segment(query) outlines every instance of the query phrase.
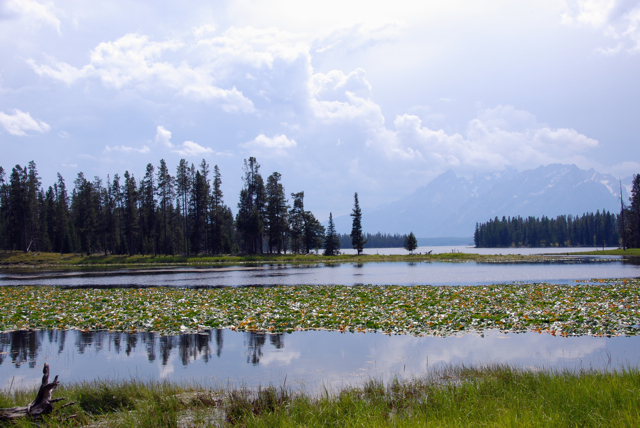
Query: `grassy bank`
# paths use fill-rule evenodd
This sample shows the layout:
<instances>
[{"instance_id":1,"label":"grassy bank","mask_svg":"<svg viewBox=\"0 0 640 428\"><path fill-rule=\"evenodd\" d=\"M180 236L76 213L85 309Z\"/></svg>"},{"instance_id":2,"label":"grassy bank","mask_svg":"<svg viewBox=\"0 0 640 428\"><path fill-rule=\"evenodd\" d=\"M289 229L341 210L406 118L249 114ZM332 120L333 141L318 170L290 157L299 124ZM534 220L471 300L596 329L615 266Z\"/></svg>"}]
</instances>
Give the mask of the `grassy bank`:
<instances>
[{"instance_id":1,"label":"grassy bank","mask_svg":"<svg viewBox=\"0 0 640 428\"><path fill-rule=\"evenodd\" d=\"M69 329L125 331L150 331L171 334L221 328L249 331L286 332L297 330L332 330L344 332L378 331L393 334L432 335L449 335L454 333L495 329L506 331L537 331L560 335L636 335L640 324L640 279L612 279L568 285L514 283L483 286L293 286L198 289L154 287L142 289L121 288L105 289L66 289L49 286L0 287L0 331L27 329Z\"/></svg>"},{"instance_id":2,"label":"grassy bank","mask_svg":"<svg viewBox=\"0 0 640 428\"><path fill-rule=\"evenodd\" d=\"M582 252L568 253L571 255L613 255L633 257L640 257L640 248L632 248L624 250L620 249L600 251L586 251Z\"/></svg>"},{"instance_id":3,"label":"grassy bank","mask_svg":"<svg viewBox=\"0 0 640 428\"><path fill-rule=\"evenodd\" d=\"M269 387L256 390L211 390L165 383L143 384L135 382L115 383L90 383L61 387L53 395L77 402L48 418L39 426L53 427L81 425L99 427L189 427L212 426L276 427L302 426L311 427L412 426L456 427L465 426L530 427L634 427L640 425L640 372L636 369L613 373L587 372L576 373L527 371L503 366L478 368L457 367L431 373L424 377L404 382L395 381L388 384L372 380L360 386L313 396L277 387ZM0 392L0 407L24 405L34 398L34 391ZM75 419L65 423L58 421L76 414Z\"/></svg>"},{"instance_id":4,"label":"grassy bank","mask_svg":"<svg viewBox=\"0 0 640 428\"><path fill-rule=\"evenodd\" d=\"M11 253L0 253L0 266L5 268L26 267L46 268L55 267L73 268L107 266L168 266L191 265L245 264L276 263L299 264L328 263L355 263L401 261L415 262L424 261L445 261L454 262L475 261L498 262L538 261L549 260L544 256L498 255L485 255L462 253L387 255L379 255L375 254L330 256L316 255L282 254L266 254L246 256L233 256L229 255L213 256L208 255L198 256L167 256L137 255L133 256L119 255L93 255L89 256L74 254L9 252Z\"/></svg>"}]
</instances>

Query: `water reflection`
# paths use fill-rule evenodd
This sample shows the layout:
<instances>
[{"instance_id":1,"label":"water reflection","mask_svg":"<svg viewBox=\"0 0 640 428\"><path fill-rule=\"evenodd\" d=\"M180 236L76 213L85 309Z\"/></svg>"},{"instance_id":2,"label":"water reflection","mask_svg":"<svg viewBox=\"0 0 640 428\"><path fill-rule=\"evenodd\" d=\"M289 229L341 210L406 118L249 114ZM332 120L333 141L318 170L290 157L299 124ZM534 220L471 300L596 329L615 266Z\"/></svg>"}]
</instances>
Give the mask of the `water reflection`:
<instances>
[{"instance_id":1,"label":"water reflection","mask_svg":"<svg viewBox=\"0 0 640 428\"><path fill-rule=\"evenodd\" d=\"M0 334L0 367L7 359L15 368L19 368L27 361L30 368L34 368L44 347L50 350L56 349L58 355L63 353L70 334L73 339L73 352L79 356L89 353L101 353L130 356L137 351L139 346L143 349L149 362L155 362L159 354L162 366L168 365L172 352L176 351L183 366L200 359L207 364L214 354L219 358L222 354L224 330L218 329L205 333L174 336L162 336L147 332L130 334L126 333L98 331L17 331ZM258 365L263 354L262 349L268 337L270 345L277 349L284 349L284 338L282 334L269 334L249 332L245 334L246 361L254 365Z\"/></svg>"},{"instance_id":2,"label":"water reflection","mask_svg":"<svg viewBox=\"0 0 640 428\"><path fill-rule=\"evenodd\" d=\"M616 370L640 365L640 337L614 338L582 337L561 338L545 334L505 334L489 330L483 337L474 335L442 338L432 337L388 336L374 333L360 334L314 331L275 335L227 330L215 330L204 334L161 336L151 333L128 334L103 332L55 331L16 332L0 334L0 389L11 386L25 388L37 385L40 381L43 362L48 362L54 374L59 374L64 382L80 382L98 379L134 379L142 381L168 380L214 386L224 384L255 386L282 383L286 377L286 384L320 392L323 387L339 387L372 378L387 380L394 377L409 378L446 365L502 363L525 367L575 370L588 369Z\"/></svg>"}]
</instances>

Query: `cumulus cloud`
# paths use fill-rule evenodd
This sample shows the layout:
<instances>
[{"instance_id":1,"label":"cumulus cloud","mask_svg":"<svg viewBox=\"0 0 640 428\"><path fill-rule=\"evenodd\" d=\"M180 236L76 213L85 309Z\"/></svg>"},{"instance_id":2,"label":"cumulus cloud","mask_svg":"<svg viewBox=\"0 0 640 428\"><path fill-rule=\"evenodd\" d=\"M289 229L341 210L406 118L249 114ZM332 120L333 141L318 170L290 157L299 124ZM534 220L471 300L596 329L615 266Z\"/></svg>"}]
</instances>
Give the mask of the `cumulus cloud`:
<instances>
[{"instance_id":1,"label":"cumulus cloud","mask_svg":"<svg viewBox=\"0 0 640 428\"><path fill-rule=\"evenodd\" d=\"M353 121L360 122L366 126L371 127L381 126L384 122L380 107L371 99L371 86L365 76L365 71L360 68L346 75L342 71L334 70L325 74L319 73L313 75L311 81L311 90L310 107L315 117L326 122L336 122Z\"/></svg>"},{"instance_id":2,"label":"cumulus cloud","mask_svg":"<svg viewBox=\"0 0 640 428\"><path fill-rule=\"evenodd\" d=\"M155 138L155 142L164 145L165 147L172 148L174 147L170 140L171 138L172 133L168 130L162 126L158 126L157 129Z\"/></svg>"},{"instance_id":3,"label":"cumulus cloud","mask_svg":"<svg viewBox=\"0 0 640 428\"><path fill-rule=\"evenodd\" d=\"M59 34L61 33L60 28L61 23L55 13L54 8L52 3L43 4L33 0L9 0L5 2L4 7L7 11L18 15L22 21L36 25L44 24L52 26Z\"/></svg>"},{"instance_id":4,"label":"cumulus cloud","mask_svg":"<svg viewBox=\"0 0 640 428\"><path fill-rule=\"evenodd\" d=\"M282 134L274 135L274 137L268 137L263 134L260 134L254 139L246 143L239 145L242 147L249 150L263 155L267 157L276 156L281 156L286 155L288 150L296 147L297 145L296 141L287 137L286 135Z\"/></svg>"},{"instance_id":5,"label":"cumulus cloud","mask_svg":"<svg viewBox=\"0 0 640 428\"><path fill-rule=\"evenodd\" d=\"M107 145L104 150L105 153L114 152L119 152L127 154L132 153L140 153L144 154L150 152L150 148L144 144L142 148L136 148L128 146L121 145L112 147Z\"/></svg>"},{"instance_id":6,"label":"cumulus cloud","mask_svg":"<svg viewBox=\"0 0 640 428\"><path fill-rule=\"evenodd\" d=\"M532 167L553 162L575 163L581 160L582 153L597 146L598 141L569 128L554 129L538 123L535 116L525 111L520 111L511 106L499 106L484 111L468 123L466 135L458 133L448 133L443 130L434 130L422 125L422 120L417 116L405 114L397 116L394 122L395 131L378 132L379 137L371 140L369 145L383 151L389 158L412 159L424 160L435 166L460 166L464 168L476 170L495 170L510 166L520 168Z\"/></svg>"},{"instance_id":7,"label":"cumulus cloud","mask_svg":"<svg viewBox=\"0 0 640 428\"><path fill-rule=\"evenodd\" d=\"M624 50L631 53L640 53L640 2L636 0L565 0L565 12L561 15L563 23L571 25L585 25L602 30L604 34L616 41L614 46L597 48L597 52L607 55L613 55Z\"/></svg>"},{"instance_id":8,"label":"cumulus cloud","mask_svg":"<svg viewBox=\"0 0 640 428\"><path fill-rule=\"evenodd\" d=\"M182 156L201 156L213 153L212 148L204 147L192 141L184 141L182 145L171 151Z\"/></svg>"},{"instance_id":9,"label":"cumulus cloud","mask_svg":"<svg viewBox=\"0 0 640 428\"><path fill-rule=\"evenodd\" d=\"M7 114L0 111L0 124L4 127L6 131L13 135L20 136L25 136L27 135L26 131L32 131L42 133L48 132L51 128L48 124L43 121L39 121L31 117L30 113L15 109L14 109L12 114Z\"/></svg>"},{"instance_id":10,"label":"cumulus cloud","mask_svg":"<svg viewBox=\"0 0 640 428\"><path fill-rule=\"evenodd\" d=\"M174 63L160 60L164 51L176 51L184 47L184 43L174 40L159 42L151 41L147 36L136 34L128 34L112 42L103 42L90 52L90 62L80 68L49 58L50 64L39 64L31 58L26 61L38 75L48 77L70 85L81 79L98 78L104 86L118 90L132 87L144 91L151 91L160 89L169 89L179 95L200 101L210 101L219 102L224 110L230 112L252 112L254 108L253 103L234 87L224 89L216 86L214 77L209 68L200 66L191 66L185 61Z\"/></svg>"},{"instance_id":11,"label":"cumulus cloud","mask_svg":"<svg viewBox=\"0 0 640 428\"><path fill-rule=\"evenodd\" d=\"M176 153L182 156L200 156L214 153L212 149L207 147L204 147L192 141L185 141L179 146L174 145L170 140L171 140L172 133L163 126L158 126L156 131L155 142L169 148L174 153Z\"/></svg>"}]
</instances>

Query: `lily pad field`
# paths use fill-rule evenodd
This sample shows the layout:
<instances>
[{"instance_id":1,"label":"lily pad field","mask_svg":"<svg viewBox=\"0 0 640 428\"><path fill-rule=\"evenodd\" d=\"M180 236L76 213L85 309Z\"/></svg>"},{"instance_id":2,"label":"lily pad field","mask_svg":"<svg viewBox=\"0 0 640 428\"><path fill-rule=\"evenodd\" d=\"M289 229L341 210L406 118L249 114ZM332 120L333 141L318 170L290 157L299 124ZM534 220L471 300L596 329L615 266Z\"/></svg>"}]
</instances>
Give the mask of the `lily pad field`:
<instances>
[{"instance_id":1,"label":"lily pad field","mask_svg":"<svg viewBox=\"0 0 640 428\"><path fill-rule=\"evenodd\" d=\"M245 331L268 332L287 332L299 330L328 330L344 332L381 332L389 334L431 335L442 336L495 329L507 332L535 331L565 336L585 335L604 336L636 335L640 329L640 279L626 278L575 282L568 285L541 283L517 283L480 286L291 286L200 289L159 287L155 288L70 289L48 286L0 287L0 330L52 329L104 330L129 332L142 331L175 334L221 328Z\"/></svg>"}]
</instances>

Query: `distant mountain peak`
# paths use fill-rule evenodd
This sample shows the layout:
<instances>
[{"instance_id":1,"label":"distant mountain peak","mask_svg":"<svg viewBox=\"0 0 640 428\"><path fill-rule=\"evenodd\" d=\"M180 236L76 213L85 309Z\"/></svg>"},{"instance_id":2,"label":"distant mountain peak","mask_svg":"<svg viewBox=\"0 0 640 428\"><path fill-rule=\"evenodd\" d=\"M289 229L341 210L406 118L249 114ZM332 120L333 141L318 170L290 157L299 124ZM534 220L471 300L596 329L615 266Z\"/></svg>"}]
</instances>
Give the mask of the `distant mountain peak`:
<instances>
[{"instance_id":1,"label":"distant mountain peak","mask_svg":"<svg viewBox=\"0 0 640 428\"><path fill-rule=\"evenodd\" d=\"M506 168L500 171L474 174L471 178L460 177L450 168L425 185L418 188L415 192L396 201L382 205L363 216L363 229L368 232L405 233L412 231L420 238L453 237L463 237L472 236L476 223L485 222L495 217L510 216L540 216L554 217L561 214L572 214L577 215L602 209L618 212L620 204L618 180L608 174L599 173L593 169L583 170L573 164L559 164L555 163L520 172L513 168ZM351 217L347 215L334 218L338 232L349 233L351 226Z\"/></svg>"}]
</instances>

